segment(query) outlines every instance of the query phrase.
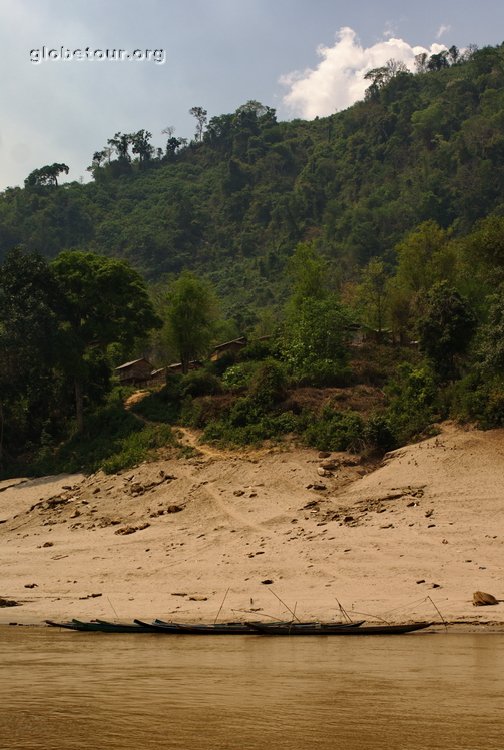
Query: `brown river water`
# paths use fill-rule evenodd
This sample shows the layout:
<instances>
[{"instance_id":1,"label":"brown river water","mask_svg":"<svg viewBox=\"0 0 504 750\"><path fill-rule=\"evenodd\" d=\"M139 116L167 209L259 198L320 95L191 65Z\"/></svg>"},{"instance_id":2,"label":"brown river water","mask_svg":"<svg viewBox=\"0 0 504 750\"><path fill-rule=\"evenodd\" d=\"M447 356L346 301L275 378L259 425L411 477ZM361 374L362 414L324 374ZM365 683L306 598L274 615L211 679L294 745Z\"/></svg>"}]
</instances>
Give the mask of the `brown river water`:
<instances>
[{"instance_id":1,"label":"brown river water","mask_svg":"<svg viewBox=\"0 0 504 750\"><path fill-rule=\"evenodd\" d=\"M0 750L133 750L386 750L504 750L504 634L417 633L402 636L351 638L332 637L196 636L85 634L46 628L0 627Z\"/></svg>"}]
</instances>

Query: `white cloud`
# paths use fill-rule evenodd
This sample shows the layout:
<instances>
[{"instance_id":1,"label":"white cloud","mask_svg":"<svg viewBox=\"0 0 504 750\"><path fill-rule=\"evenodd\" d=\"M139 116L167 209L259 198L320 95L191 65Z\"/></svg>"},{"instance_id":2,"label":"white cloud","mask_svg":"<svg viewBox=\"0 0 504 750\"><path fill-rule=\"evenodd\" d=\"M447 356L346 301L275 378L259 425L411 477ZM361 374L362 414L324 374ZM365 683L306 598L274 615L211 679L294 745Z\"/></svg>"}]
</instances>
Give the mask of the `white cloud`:
<instances>
[{"instance_id":1,"label":"white cloud","mask_svg":"<svg viewBox=\"0 0 504 750\"><path fill-rule=\"evenodd\" d=\"M439 28L437 32L436 37L438 39L440 39L443 35L451 30L451 25L448 25L442 24Z\"/></svg>"},{"instance_id":2,"label":"white cloud","mask_svg":"<svg viewBox=\"0 0 504 750\"><path fill-rule=\"evenodd\" d=\"M360 43L354 30L348 27L342 27L338 33L336 43L331 47L321 46L316 50L321 60L317 68L291 72L280 77L280 83L290 88L283 98L283 102L292 114L310 119L319 116L326 116L351 105L362 98L369 83L363 78L367 72L386 63L391 58L402 62L411 70L415 70L415 55L424 52L432 54L445 49L444 45L433 43L429 49L419 46L412 46L407 42L399 38L389 38L365 49Z\"/></svg>"},{"instance_id":3,"label":"white cloud","mask_svg":"<svg viewBox=\"0 0 504 750\"><path fill-rule=\"evenodd\" d=\"M389 38L394 36L397 32L397 24L392 21L388 21L385 23L385 27L383 32L383 36L388 39Z\"/></svg>"}]
</instances>

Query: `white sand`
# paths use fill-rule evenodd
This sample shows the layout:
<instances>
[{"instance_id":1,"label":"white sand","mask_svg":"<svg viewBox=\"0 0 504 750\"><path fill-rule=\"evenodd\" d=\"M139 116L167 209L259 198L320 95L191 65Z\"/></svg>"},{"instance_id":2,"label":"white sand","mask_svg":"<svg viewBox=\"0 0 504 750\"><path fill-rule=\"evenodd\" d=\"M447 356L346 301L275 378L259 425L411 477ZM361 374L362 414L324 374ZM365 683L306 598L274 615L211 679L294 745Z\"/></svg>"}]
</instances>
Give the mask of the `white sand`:
<instances>
[{"instance_id":1,"label":"white sand","mask_svg":"<svg viewBox=\"0 0 504 750\"><path fill-rule=\"evenodd\" d=\"M253 616L290 616L275 594L302 618L332 618L339 615L337 599L349 610L401 622L419 619L439 620L429 595L447 621L504 623L504 606L473 607L472 592L482 590L504 600L504 431L465 431L448 423L440 436L394 452L380 468L345 465L348 454L333 454L340 464L332 476L320 477L317 451L280 448L237 454L206 450L197 458L179 460L168 458L115 475L72 476L0 482L0 597L22 602L22 606L0 609L0 623L40 623L45 619L90 618L122 619L158 617L194 621L213 621L229 588L219 619L251 618L240 610L254 610ZM116 531L149 523L149 527L121 536ZM172 505L184 508L179 512L154 515ZM309 484L325 483L326 490L306 489ZM47 499L56 497L56 504L48 508ZM145 489L135 495L136 483Z\"/></svg>"}]
</instances>

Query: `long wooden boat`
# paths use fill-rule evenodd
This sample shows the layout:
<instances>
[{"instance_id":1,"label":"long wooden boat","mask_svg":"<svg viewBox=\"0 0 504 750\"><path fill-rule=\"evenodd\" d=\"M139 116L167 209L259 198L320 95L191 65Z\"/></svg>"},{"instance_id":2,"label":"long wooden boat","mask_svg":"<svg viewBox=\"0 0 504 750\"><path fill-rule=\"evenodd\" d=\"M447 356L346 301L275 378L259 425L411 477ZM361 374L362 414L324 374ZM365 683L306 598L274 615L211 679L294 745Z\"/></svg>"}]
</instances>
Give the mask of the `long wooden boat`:
<instances>
[{"instance_id":1,"label":"long wooden boat","mask_svg":"<svg viewBox=\"0 0 504 750\"><path fill-rule=\"evenodd\" d=\"M60 622L47 619L46 618L45 623L50 626L58 628L74 630L80 630L75 623L71 621Z\"/></svg>"},{"instance_id":2,"label":"long wooden boat","mask_svg":"<svg viewBox=\"0 0 504 750\"><path fill-rule=\"evenodd\" d=\"M243 635L258 633L254 626L262 623L246 622L235 622L208 624L187 624L167 622L157 619L150 623L135 618L135 623L142 627L149 628L153 631L172 634L211 635ZM289 632L293 627L302 632L315 630L324 633L326 628L357 628L365 621L358 621L351 623L323 623L316 622L294 623L281 621L264 625L269 628L273 627L279 630Z\"/></svg>"},{"instance_id":3,"label":"long wooden boat","mask_svg":"<svg viewBox=\"0 0 504 750\"><path fill-rule=\"evenodd\" d=\"M383 625L356 627L327 625L313 628L299 627L293 624L290 628L278 627L273 624L268 624L248 622L249 627L259 633L266 635L298 636L299 635L339 635L344 636L385 635L404 634L428 628L433 624L429 622L414 623L407 625Z\"/></svg>"},{"instance_id":4,"label":"long wooden boat","mask_svg":"<svg viewBox=\"0 0 504 750\"><path fill-rule=\"evenodd\" d=\"M265 623L261 621L255 622L247 622L247 626L251 627L255 624L260 625L264 625L269 628L272 627L284 630L297 629L295 630L322 631L331 628L339 629L344 628L359 628L365 623L365 619L358 621L345 622L337 621L325 621L297 622L292 621L273 623Z\"/></svg>"},{"instance_id":5,"label":"long wooden boat","mask_svg":"<svg viewBox=\"0 0 504 750\"><path fill-rule=\"evenodd\" d=\"M249 626L243 623L201 624L193 624L163 623L156 621L149 623L135 618L134 622L140 626L147 628L154 632L169 634L217 635L249 634L253 633Z\"/></svg>"},{"instance_id":6,"label":"long wooden boat","mask_svg":"<svg viewBox=\"0 0 504 750\"><path fill-rule=\"evenodd\" d=\"M215 627L224 628L232 628L245 625L249 628L250 623L238 622L228 622L208 624L190 623L178 623L171 621L167 621L157 618L153 620L152 624L167 627L171 629L191 628L195 627L215 630ZM294 625L297 627L329 627L333 626L342 627L360 627L365 621L361 620L341 623L343 622L332 621L325 622L313 621L302 622L300 621L274 621L271 623L264 623L274 625L278 627L284 627L288 628ZM256 621L260 624L264 621ZM144 622L136 620L135 622Z\"/></svg>"},{"instance_id":7,"label":"long wooden boat","mask_svg":"<svg viewBox=\"0 0 504 750\"><path fill-rule=\"evenodd\" d=\"M125 633L139 633L152 632L151 630L132 623L112 623L105 621L96 620L90 621L81 621L73 618L71 621L59 622L48 620L45 621L49 626L83 632Z\"/></svg>"},{"instance_id":8,"label":"long wooden boat","mask_svg":"<svg viewBox=\"0 0 504 750\"><path fill-rule=\"evenodd\" d=\"M139 633L152 632L151 630L132 622L112 622L103 620L97 618L96 622L103 630L102 632L132 633Z\"/></svg>"},{"instance_id":9,"label":"long wooden boat","mask_svg":"<svg viewBox=\"0 0 504 750\"><path fill-rule=\"evenodd\" d=\"M286 635L291 634L330 634L336 630L357 630L365 621L358 621L350 623L292 622L277 622L273 623L251 622L234 622L210 624L192 624L168 622L157 619L150 623L137 619L130 623L118 623L97 619L90 621L82 621L75 618L69 621L60 622L45 620L49 626L85 632L124 633L152 633L175 634L208 635L240 635L261 633Z\"/></svg>"}]
</instances>

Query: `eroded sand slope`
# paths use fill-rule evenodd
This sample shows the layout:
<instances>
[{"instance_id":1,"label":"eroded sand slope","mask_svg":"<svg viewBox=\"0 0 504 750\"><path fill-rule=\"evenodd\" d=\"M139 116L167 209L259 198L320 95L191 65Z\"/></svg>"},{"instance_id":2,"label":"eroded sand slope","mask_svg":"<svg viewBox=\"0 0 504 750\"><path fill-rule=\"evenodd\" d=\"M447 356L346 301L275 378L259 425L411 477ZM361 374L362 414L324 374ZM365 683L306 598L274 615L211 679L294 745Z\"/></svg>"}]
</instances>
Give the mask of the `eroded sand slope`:
<instances>
[{"instance_id":1,"label":"eroded sand slope","mask_svg":"<svg viewBox=\"0 0 504 750\"><path fill-rule=\"evenodd\" d=\"M249 617L236 610L250 610L275 616L289 615L269 588L301 617L331 618L338 614L337 600L348 609L399 621L439 618L427 596L431 596L446 620L504 622L504 604L483 608L472 607L472 592L482 589L504 600L504 431L467 431L446 424L440 436L392 453L379 468L362 465L346 454L332 454L335 468L322 477L317 451L277 449L237 454L208 451L193 459L163 459L114 476L76 476L0 482L0 597L21 601L23 606L0 609L0 622L41 622L44 618L107 618L158 617L213 621L228 589L220 618Z\"/></svg>"}]
</instances>

